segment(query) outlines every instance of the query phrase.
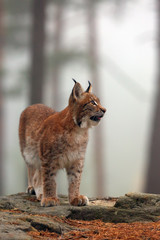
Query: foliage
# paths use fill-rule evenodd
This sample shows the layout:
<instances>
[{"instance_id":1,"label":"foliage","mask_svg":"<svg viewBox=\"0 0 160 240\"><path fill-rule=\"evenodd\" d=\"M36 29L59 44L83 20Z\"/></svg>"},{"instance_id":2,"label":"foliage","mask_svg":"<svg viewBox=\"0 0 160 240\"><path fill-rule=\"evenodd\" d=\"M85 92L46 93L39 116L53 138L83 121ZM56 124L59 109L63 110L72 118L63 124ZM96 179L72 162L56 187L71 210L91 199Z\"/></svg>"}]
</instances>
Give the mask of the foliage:
<instances>
[{"instance_id":1,"label":"foliage","mask_svg":"<svg viewBox=\"0 0 160 240\"><path fill-rule=\"evenodd\" d=\"M31 4L33 0L22 1L20 0L11 0L13 1L8 0L4 0L4 7L5 13L10 14L8 15L13 15L17 16L15 15L20 14L22 15L26 13L28 13L28 11L31 7Z\"/></svg>"},{"instance_id":2,"label":"foliage","mask_svg":"<svg viewBox=\"0 0 160 240\"><path fill-rule=\"evenodd\" d=\"M72 50L62 50L62 49L56 53L51 53L49 57L48 58L48 64L52 66L57 67L57 65L58 65L62 66L67 64L71 62L76 60L78 61L82 61L87 59L87 53L78 51L75 51L71 49Z\"/></svg>"}]
</instances>

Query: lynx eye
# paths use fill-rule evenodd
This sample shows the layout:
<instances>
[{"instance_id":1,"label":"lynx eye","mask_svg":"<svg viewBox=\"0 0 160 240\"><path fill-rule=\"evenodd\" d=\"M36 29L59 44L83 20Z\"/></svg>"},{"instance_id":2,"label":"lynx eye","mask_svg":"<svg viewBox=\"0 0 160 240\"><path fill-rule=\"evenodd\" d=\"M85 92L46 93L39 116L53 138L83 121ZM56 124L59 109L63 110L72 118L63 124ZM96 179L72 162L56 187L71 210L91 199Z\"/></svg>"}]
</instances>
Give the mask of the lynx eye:
<instances>
[{"instance_id":1,"label":"lynx eye","mask_svg":"<svg viewBox=\"0 0 160 240\"><path fill-rule=\"evenodd\" d=\"M94 105L98 105L96 101L92 100L91 103Z\"/></svg>"},{"instance_id":2,"label":"lynx eye","mask_svg":"<svg viewBox=\"0 0 160 240\"><path fill-rule=\"evenodd\" d=\"M96 101L92 100L91 101L84 104L83 107L83 109L86 105L91 104L95 105L96 107L98 105Z\"/></svg>"}]
</instances>

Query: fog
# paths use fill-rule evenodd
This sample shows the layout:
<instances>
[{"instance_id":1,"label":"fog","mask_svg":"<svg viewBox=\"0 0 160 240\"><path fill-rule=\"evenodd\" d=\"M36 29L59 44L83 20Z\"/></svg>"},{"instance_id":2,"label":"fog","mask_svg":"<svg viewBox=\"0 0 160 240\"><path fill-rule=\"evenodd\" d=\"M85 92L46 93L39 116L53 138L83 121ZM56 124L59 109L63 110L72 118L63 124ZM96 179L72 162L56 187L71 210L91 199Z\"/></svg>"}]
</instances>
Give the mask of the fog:
<instances>
[{"instance_id":1,"label":"fog","mask_svg":"<svg viewBox=\"0 0 160 240\"><path fill-rule=\"evenodd\" d=\"M57 106L53 101L53 88L54 84L53 79L53 64L50 58L51 53L54 53L54 36L55 32L54 21L55 7L52 1L48 4L46 11L46 37L45 52L46 56L45 83L43 87L43 103L48 105L59 111L63 109L68 103L68 99L73 87L72 77L79 81L85 90L88 85L88 80L90 80L93 86L93 92L98 95L103 106L107 108L107 112L97 129L102 129L102 140L99 148L103 155L104 186L105 196L119 196L128 192L139 191L143 192L145 188L147 167L149 159L148 157L149 151L155 100L155 93L157 86L157 41L156 37L157 25L157 12L155 2L150 0L138 0L134 1L126 1L119 9L116 5L114 1L103 1L96 5L96 30L97 52L97 62L99 78L97 82L100 89L96 89L96 84L90 79L91 74L88 66L87 57L76 57L62 65L60 72L57 93ZM23 47L6 44L3 50L3 68L5 73L2 78L3 88L3 120L4 118L3 130L4 162L3 167L4 189L3 194L10 194L26 190L26 167L23 159L20 153L18 137L18 127L20 115L24 108L29 105L29 91L30 77L28 70L31 64L30 41L30 29L32 25L31 17L28 9L23 21L26 29L22 35L18 33L18 26L17 29L17 38L21 38L21 42L26 42ZM71 5L66 5L63 11L62 49L67 49L80 54L88 50L88 30L86 12L83 8L79 8ZM91 128L90 134L81 186L81 192L91 197L97 196L96 183L96 166L95 162L94 141L96 137L96 128ZM67 183L64 169L58 175L58 191L63 194L67 194ZM4 21L6 26L16 26L16 21L12 23L14 14L9 18L10 13L6 6L6 15Z\"/></svg>"}]
</instances>

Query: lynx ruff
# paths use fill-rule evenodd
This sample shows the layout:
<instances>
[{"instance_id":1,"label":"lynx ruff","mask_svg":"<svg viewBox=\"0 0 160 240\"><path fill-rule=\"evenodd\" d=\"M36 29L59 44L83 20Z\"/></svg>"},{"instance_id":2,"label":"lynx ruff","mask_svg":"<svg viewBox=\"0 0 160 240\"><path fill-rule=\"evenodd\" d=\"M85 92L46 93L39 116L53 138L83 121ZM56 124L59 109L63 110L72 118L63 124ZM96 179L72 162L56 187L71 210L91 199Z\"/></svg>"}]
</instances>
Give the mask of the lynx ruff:
<instances>
[{"instance_id":1,"label":"lynx ruff","mask_svg":"<svg viewBox=\"0 0 160 240\"><path fill-rule=\"evenodd\" d=\"M79 190L82 171L84 163L84 158L88 140L88 129L93 126L97 125L106 111L106 109L102 107L99 100L95 95L91 93L91 86L90 82L86 91L83 90L80 84L73 79L75 83L71 94L69 100L68 106L60 112L56 112L52 109L42 104L37 104L30 106L23 111L20 118L19 130L20 148L28 169L28 185L27 192L30 194L36 194L38 200L41 200L41 205L46 207L60 204L56 194L56 174L59 169L65 168L67 173L69 185L69 201L71 205L78 206L82 206L87 205L89 201L87 197L79 194Z\"/></svg>"}]
</instances>

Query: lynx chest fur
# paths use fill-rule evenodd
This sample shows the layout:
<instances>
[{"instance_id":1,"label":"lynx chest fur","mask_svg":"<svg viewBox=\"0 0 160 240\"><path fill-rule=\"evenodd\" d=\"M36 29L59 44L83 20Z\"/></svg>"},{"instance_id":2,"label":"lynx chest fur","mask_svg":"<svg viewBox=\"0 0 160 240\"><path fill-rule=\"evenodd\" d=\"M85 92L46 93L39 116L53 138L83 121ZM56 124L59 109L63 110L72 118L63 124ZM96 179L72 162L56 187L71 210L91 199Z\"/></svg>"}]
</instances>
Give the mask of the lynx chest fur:
<instances>
[{"instance_id":1,"label":"lynx chest fur","mask_svg":"<svg viewBox=\"0 0 160 240\"><path fill-rule=\"evenodd\" d=\"M71 123L71 127L69 121L68 125L64 128L59 121L58 123L54 122L54 115L53 117L49 119L54 123L53 129L51 131L51 127L51 126L47 124L50 128L48 129L43 129L42 127L41 131L45 131L41 134L41 137L39 143L39 147L40 155L41 157L45 156L49 161L54 161L52 162L58 161L59 168L64 168L68 167L74 163L75 161L79 161L84 158L88 140L88 132L86 129L80 130L79 128L75 128ZM56 114L55 117L56 119Z\"/></svg>"},{"instance_id":2,"label":"lynx chest fur","mask_svg":"<svg viewBox=\"0 0 160 240\"><path fill-rule=\"evenodd\" d=\"M28 192L31 194L35 193L37 197L41 202L41 206L48 206L57 205L59 202L56 192L56 175L59 169L65 168L68 177L69 187L69 200L70 204L79 206L88 204L88 197L79 194L79 190L82 171L84 163L84 159L88 140L88 129L93 126L97 125L100 120L103 116L106 110L102 107L98 98L91 93L91 85L89 82L89 86L85 92L79 83L74 80L75 82L72 92L70 96L68 105L62 112L56 112L50 108L42 104L36 104L29 107L24 110L21 115L19 127L19 136L22 155L26 163L28 171Z\"/></svg>"}]
</instances>

